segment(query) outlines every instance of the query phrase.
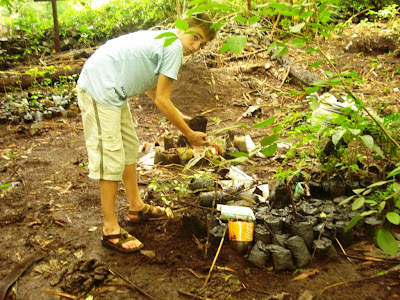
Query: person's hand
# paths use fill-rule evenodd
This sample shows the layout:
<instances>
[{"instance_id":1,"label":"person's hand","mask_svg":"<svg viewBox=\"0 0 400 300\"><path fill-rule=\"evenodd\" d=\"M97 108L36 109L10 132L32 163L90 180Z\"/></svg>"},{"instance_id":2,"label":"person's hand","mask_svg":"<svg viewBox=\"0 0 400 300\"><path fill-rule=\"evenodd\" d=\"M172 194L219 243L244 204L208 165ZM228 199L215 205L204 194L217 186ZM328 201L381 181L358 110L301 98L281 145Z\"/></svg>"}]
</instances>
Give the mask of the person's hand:
<instances>
[{"instance_id":1,"label":"person's hand","mask_svg":"<svg viewBox=\"0 0 400 300\"><path fill-rule=\"evenodd\" d=\"M189 136L187 136L188 142L189 142L191 146L201 146L206 144L206 139L207 135L204 133L200 131L193 131L193 133Z\"/></svg>"}]
</instances>

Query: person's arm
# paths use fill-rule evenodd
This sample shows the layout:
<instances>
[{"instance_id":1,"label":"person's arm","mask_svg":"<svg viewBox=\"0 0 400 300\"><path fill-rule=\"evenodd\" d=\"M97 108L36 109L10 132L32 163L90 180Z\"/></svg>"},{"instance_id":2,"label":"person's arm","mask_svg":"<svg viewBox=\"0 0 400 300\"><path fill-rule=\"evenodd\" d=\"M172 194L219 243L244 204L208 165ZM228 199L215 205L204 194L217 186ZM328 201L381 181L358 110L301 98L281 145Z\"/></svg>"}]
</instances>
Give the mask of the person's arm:
<instances>
[{"instance_id":1,"label":"person's arm","mask_svg":"<svg viewBox=\"0 0 400 300\"><path fill-rule=\"evenodd\" d=\"M155 102L157 87L156 85L155 87L145 92L145 93L149 98ZM188 116L183 114L178 108L176 108L185 122L187 122L192 118Z\"/></svg>"},{"instance_id":2,"label":"person's arm","mask_svg":"<svg viewBox=\"0 0 400 300\"><path fill-rule=\"evenodd\" d=\"M179 110L175 107L170 98L171 93L174 80L164 75L160 74L158 80L157 86L154 88L146 92L146 95L150 97L155 103L158 108L176 128L180 130L182 133L188 140L191 145L196 146L204 145L205 143L206 134L202 132L197 131L193 131L187 124L183 118L183 116Z\"/></svg>"}]
</instances>

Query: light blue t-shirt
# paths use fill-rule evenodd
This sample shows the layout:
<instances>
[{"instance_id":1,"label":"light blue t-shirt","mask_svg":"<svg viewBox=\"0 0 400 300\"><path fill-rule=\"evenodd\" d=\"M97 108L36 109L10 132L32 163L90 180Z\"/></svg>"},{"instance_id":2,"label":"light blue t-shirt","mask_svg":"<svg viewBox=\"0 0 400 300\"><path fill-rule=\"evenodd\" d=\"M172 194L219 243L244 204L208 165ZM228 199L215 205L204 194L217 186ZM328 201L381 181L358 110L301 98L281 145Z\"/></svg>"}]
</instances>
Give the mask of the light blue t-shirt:
<instances>
[{"instance_id":1,"label":"light blue t-shirt","mask_svg":"<svg viewBox=\"0 0 400 300\"><path fill-rule=\"evenodd\" d=\"M158 75L162 74L177 81L179 69L182 63L183 55L183 48L181 43L178 39L169 46L164 47L165 38L159 39L154 38L167 31L139 31L133 33L127 34L108 41L96 50L86 62L78 79L78 86L90 94L96 101L105 106L117 109L126 105L127 98L132 96L141 94L157 85ZM172 32L176 34L176 30L166 30Z\"/></svg>"}]
</instances>

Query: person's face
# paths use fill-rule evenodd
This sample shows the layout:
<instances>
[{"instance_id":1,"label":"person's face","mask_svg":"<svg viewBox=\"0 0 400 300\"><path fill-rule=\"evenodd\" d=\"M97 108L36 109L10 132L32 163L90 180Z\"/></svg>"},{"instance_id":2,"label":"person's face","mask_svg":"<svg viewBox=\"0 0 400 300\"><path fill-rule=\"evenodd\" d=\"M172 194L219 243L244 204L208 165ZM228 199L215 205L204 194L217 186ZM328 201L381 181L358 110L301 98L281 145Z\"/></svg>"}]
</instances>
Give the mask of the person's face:
<instances>
[{"instance_id":1,"label":"person's face","mask_svg":"<svg viewBox=\"0 0 400 300\"><path fill-rule=\"evenodd\" d=\"M183 48L183 55L186 56L191 54L197 51L205 46L208 40L205 33L203 29L199 27L190 27L186 32L179 30L178 31L178 36L182 44Z\"/></svg>"}]
</instances>

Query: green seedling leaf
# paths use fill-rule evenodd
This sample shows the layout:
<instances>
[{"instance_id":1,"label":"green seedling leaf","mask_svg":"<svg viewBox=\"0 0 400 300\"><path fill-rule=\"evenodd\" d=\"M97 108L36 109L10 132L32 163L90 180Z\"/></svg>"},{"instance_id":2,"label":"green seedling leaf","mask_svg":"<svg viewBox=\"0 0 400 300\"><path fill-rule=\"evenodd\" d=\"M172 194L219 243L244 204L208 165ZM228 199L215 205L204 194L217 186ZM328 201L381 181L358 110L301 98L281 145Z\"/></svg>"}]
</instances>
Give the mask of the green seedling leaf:
<instances>
[{"instance_id":1,"label":"green seedling leaf","mask_svg":"<svg viewBox=\"0 0 400 300\"><path fill-rule=\"evenodd\" d=\"M310 47L308 48L307 48L305 52L308 54L315 52L320 52L322 51L318 48L314 48Z\"/></svg>"},{"instance_id":2,"label":"green seedling leaf","mask_svg":"<svg viewBox=\"0 0 400 300\"><path fill-rule=\"evenodd\" d=\"M400 174L400 167L399 167L395 169L388 174L386 178L389 178L397 175Z\"/></svg>"},{"instance_id":3,"label":"green seedling leaf","mask_svg":"<svg viewBox=\"0 0 400 300\"><path fill-rule=\"evenodd\" d=\"M314 111L318 109L320 107L321 103L319 101L315 100L313 100L310 104L310 109Z\"/></svg>"},{"instance_id":4,"label":"green seedling leaf","mask_svg":"<svg viewBox=\"0 0 400 300\"><path fill-rule=\"evenodd\" d=\"M176 34L175 34L171 32L166 32L164 33L163 33L155 37L155 39L160 39L166 37L175 37L177 38Z\"/></svg>"},{"instance_id":5,"label":"green seedling leaf","mask_svg":"<svg viewBox=\"0 0 400 300\"><path fill-rule=\"evenodd\" d=\"M346 72L348 73L344 73L340 74L344 77L347 77L358 78L358 73L356 72Z\"/></svg>"},{"instance_id":6,"label":"green seedling leaf","mask_svg":"<svg viewBox=\"0 0 400 300\"><path fill-rule=\"evenodd\" d=\"M305 25L305 23L304 22L293 26L290 26L289 28L292 33L297 33L301 31L301 29L303 29Z\"/></svg>"},{"instance_id":7,"label":"green seedling leaf","mask_svg":"<svg viewBox=\"0 0 400 300\"><path fill-rule=\"evenodd\" d=\"M187 31L189 27L189 23L188 25L187 21L181 19L177 19L175 22L176 27L181 30L183 31Z\"/></svg>"},{"instance_id":8,"label":"green seedling leaf","mask_svg":"<svg viewBox=\"0 0 400 300\"><path fill-rule=\"evenodd\" d=\"M292 9L288 10L280 10L279 13L284 16L298 16L299 14L299 10L297 9Z\"/></svg>"},{"instance_id":9,"label":"green seedling leaf","mask_svg":"<svg viewBox=\"0 0 400 300\"><path fill-rule=\"evenodd\" d=\"M344 230L347 232L349 230L355 226L359 220L363 219L363 217L359 215L360 216L353 217L350 221L346 226Z\"/></svg>"},{"instance_id":10,"label":"green seedling leaf","mask_svg":"<svg viewBox=\"0 0 400 300\"><path fill-rule=\"evenodd\" d=\"M325 37L328 38L332 36L331 34L324 31L321 31L320 34Z\"/></svg>"},{"instance_id":11,"label":"green seedling leaf","mask_svg":"<svg viewBox=\"0 0 400 300\"><path fill-rule=\"evenodd\" d=\"M261 153L266 156L269 157L273 156L277 150L278 147L277 144L274 144L262 150Z\"/></svg>"},{"instance_id":12,"label":"green seedling leaf","mask_svg":"<svg viewBox=\"0 0 400 300\"><path fill-rule=\"evenodd\" d=\"M392 212L388 212L386 215L387 220L391 223L397 225L399 225L400 223L400 215L398 213Z\"/></svg>"},{"instance_id":13,"label":"green seedling leaf","mask_svg":"<svg viewBox=\"0 0 400 300\"><path fill-rule=\"evenodd\" d=\"M330 71L326 71L324 72L323 73L323 74L328 76L329 77L333 76L336 74Z\"/></svg>"},{"instance_id":14,"label":"green seedling leaf","mask_svg":"<svg viewBox=\"0 0 400 300\"><path fill-rule=\"evenodd\" d=\"M320 87L321 86L317 85L313 87L305 87L304 90L309 94L311 94L318 91L320 88Z\"/></svg>"},{"instance_id":15,"label":"green seedling leaf","mask_svg":"<svg viewBox=\"0 0 400 300\"><path fill-rule=\"evenodd\" d=\"M338 206L341 206L347 203L356 197L356 195L353 195L349 197L339 203Z\"/></svg>"},{"instance_id":16,"label":"green seedling leaf","mask_svg":"<svg viewBox=\"0 0 400 300\"><path fill-rule=\"evenodd\" d=\"M353 211L358 209L362 207L363 206L365 202L365 198L364 197L360 197L358 198L354 201L352 205L352 209Z\"/></svg>"},{"instance_id":17,"label":"green seedling leaf","mask_svg":"<svg viewBox=\"0 0 400 300\"><path fill-rule=\"evenodd\" d=\"M230 153L226 153L233 157L249 157L249 154L248 153L240 152L234 152Z\"/></svg>"},{"instance_id":18,"label":"green seedling leaf","mask_svg":"<svg viewBox=\"0 0 400 300\"><path fill-rule=\"evenodd\" d=\"M243 23L247 21L247 19L241 16L237 16L232 20L235 20L237 22Z\"/></svg>"},{"instance_id":19,"label":"green seedling leaf","mask_svg":"<svg viewBox=\"0 0 400 300\"><path fill-rule=\"evenodd\" d=\"M226 43L222 45L220 51L221 53L225 53L229 51L230 50L229 45L230 44Z\"/></svg>"},{"instance_id":20,"label":"green seedling leaf","mask_svg":"<svg viewBox=\"0 0 400 300\"><path fill-rule=\"evenodd\" d=\"M312 64L308 67L313 68L314 68L319 66L325 63L323 61L319 61L317 62L316 62Z\"/></svg>"},{"instance_id":21,"label":"green seedling leaf","mask_svg":"<svg viewBox=\"0 0 400 300\"><path fill-rule=\"evenodd\" d=\"M377 201L369 199L368 199L364 202L366 203L370 205L370 206L374 206L378 204Z\"/></svg>"},{"instance_id":22,"label":"green seedling leaf","mask_svg":"<svg viewBox=\"0 0 400 300\"><path fill-rule=\"evenodd\" d=\"M166 38L165 42L164 43L164 47L166 47L170 45L179 38L174 33L170 32L166 32L162 34L161 34L154 38L157 39Z\"/></svg>"},{"instance_id":23,"label":"green seedling leaf","mask_svg":"<svg viewBox=\"0 0 400 300\"><path fill-rule=\"evenodd\" d=\"M383 201L379 204L378 208L378 212L381 213L384 209L386 205L386 203L387 202Z\"/></svg>"},{"instance_id":24,"label":"green seedling leaf","mask_svg":"<svg viewBox=\"0 0 400 300\"><path fill-rule=\"evenodd\" d=\"M335 144L333 145L337 145L337 144L346 132L346 129L344 129L340 130L336 131L336 132L332 137L332 142Z\"/></svg>"},{"instance_id":25,"label":"green seedling leaf","mask_svg":"<svg viewBox=\"0 0 400 300\"><path fill-rule=\"evenodd\" d=\"M224 24L224 22L216 22L218 23L213 23L210 27L210 29L215 29L217 32Z\"/></svg>"},{"instance_id":26,"label":"green seedling leaf","mask_svg":"<svg viewBox=\"0 0 400 300\"><path fill-rule=\"evenodd\" d=\"M310 10L310 11L305 12L300 15L301 20L302 19L305 19L312 16L314 13L314 12Z\"/></svg>"},{"instance_id":27,"label":"green seedling leaf","mask_svg":"<svg viewBox=\"0 0 400 300\"><path fill-rule=\"evenodd\" d=\"M226 44L228 45L230 51L236 54L237 54L246 46L247 42L247 37L245 36L232 36L230 37L229 37Z\"/></svg>"},{"instance_id":28,"label":"green seedling leaf","mask_svg":"<svg viewBox=\"0 0 400 300\"><path fill-rule=\"evenodd\" d=\"M372 189L367 189L361 194L365 196L371 193L372 191Z\"/></svg>"},{"instance_id":29,"label":"green seedling leaf","mask_svg":"<svg viewBox=\"0 0 400 300\"><path fill-rule=\"evenodd\" d=\"M348 131L349 129L349 132L356 136L357 135L361 133L361 130L359 129L350 129L349 127Z\"/></svg>"},{"instance_id":30,"label":"green seedling leaf","mask_svg":"<svg viewBox=\"0 0 400 300\"><path fill-rule=\"evenodd\" d=\"M325 24L326 23L331 20L330 16L330 12L327 10L326 10L321 14L320 19L320 21Z\"/></svg>"},{"instance_id":31,"label":"green seedling leaf","mask_svg":"<svg viewBox=\"0 0 400 300\"><path fill-rule=\"evenodd\" d=\"M374 141L372 136L368 135L364 135L360 137L360 138L366 147L370 149L371 150L373 149Z\"/></svg>"},{"instance_id":32,"label":"green seedling leaf","mask_svg":"<svg viewBox=\"0 0 400 300\"><path fill-rule=\"evenodd\" d=\"M202 158L203 157L196 157L189 160L189 161L186 165L183 170L183 173L185 173L185 171L190 169L192 167L196 165Z\"/></svg>"},{"instance_id":33,"label":"green seedling leaf","mask_svg":"<svg viewBox=\"0 0 400 300\"><path fill-rule=\"evenodd\" d=\"M260 17L258 16L255 16L248 18L247 21L250 25L254 24L260 21Z\"/></svg>"},{"instance_id":34,"label":"green seedling leaf","mask_svg":"<svg viewBox=\"0 0 400 300\"><path fill-rule=\"evenodd\" d=\"M382 159L384 156L384 154L380 147L376 144L373 145L373 149Z\"/></svg>"},{"instance_id":35,"label":"green seedling leaf","mask_svg":"<svg viewBox=\"0 0 400 300\"><path fill-rule=\"evenodd\" d=\"M381 228L377 230L376 237L377 243L380 248L385 252L394 257L397 253L398 249L398 244L396 240L391 233L387 230L383 228Z\"/></svg>"},{"instance_id":36,"label":"green seedling leaf","mask_svg":"<svg viewBox=\"0 0 400 300\"><path fill-rule=\"evenodd\" d=\"M266 127L273 124L275 121L276 117L272 117L272 118L265 120L261 122L257 123L252 126L251 127L251 128L255 128Z\"/></svg>"},{"instance_id":37,"label":"green seedling leaf","mask_svg":"<svg viewBox=\"0 0 400 300\"><path fill-rule=\"evenodd\" d=\"M271 43L267 50L267 54L268 54L274 49L277 47L277 42L275 41Z\"/></svg>"},{"instance_id":38,"label":"green seedling leaf","mask_svg":"<svg viewBox=\"0 0 400 300\"><path fill-rule=\"evenodd\" d=\"M241 164L246 162L247 160L248 162L248 157L242 156L244 157L238 157L228 161L230 162L228 163L231 163L233 165Z\"/></svg>"},{"instance_id":39,"label":"green seedling leaf","mask_svg":"<svg viewBox=\"0 0 400 300\"><path fill-rule=\"evenodd\" d=\"M395 206L396 204L396 207L400 209L400 199L397 200Z\"/></svg>"},{"instance_id":40,"label":"green seedling leaf","mask_svg":"<svg viewBox=\"0 0 400 300\"><path fill-rule=\"evenodd\" d=\"M297 274L297 273L302 271L304 269L296 269L293 273L293 275Z\"/></svg>"},{"instance_id":41,"label":"green seedling leaf","mask_svg":"<svg viewBox=\"0 0 400 300\"><path fill-rule=\"evenodd\" d=\"M370 188L368 189L384 185L390 182L393 182L391 181L378 181L380 182L376 182L368 186L367 188Z\"/></svg>"},{"instance_id":42,"label":"green seedling leaf","mask_svg":"<svg viewBox=\"0 0 400 300\"><path fill-rule=\"evenodd\" d=\"M167 38L164 43L164 47L166 47L170 45L178 39L179 38L173 37L171 38Z\"/></svg>"},{"instance_id":43,"label":"green seedling leaf","mask_svg":"<svg viewBox=\"0 0 400 300\"><path fill-rule=\"evenodd\" d=\"M379 212L376 210L369 210L371 211L366 211L361 213L360 216L365 217L365 216L369 216L370 215Z\"/></svg>"},{"instance_id":44,"label":"green seedling leaf","mask_svg":"<svg viewBox=\"0 0 400 300\"><path fill-rule=\"evenodd\" d=\"M287 47L283 47L279 52L278 54L282 57L288 52L288 48Z\"/></svg>"},{"instance_id":45,"label":"green seedling leaf","mask_svg":"<svg viewBox=\"0 0 400 300\"><path fill-rule=\"evenodd\" d=\"M386 274L387 272L387 270L383 270L383 271L377 273L377 275L382 276Z\"/></svg>"},{"instance_id":46,"label":"green seedling leaf","mask_svg":"<svg viewBox=\"0 0 400 300\"><path fill-rule=\"evenodd\" d=\"M304 39L298 38L296 38L291 41L292 47L298 48L302 48L306 46L306 41Z\"/></svg>"},{"instance_id":47,"label":"green seedling leaf","mask_svg":"<svg viewBox=\"0 0 400 300\"><path fill-rule=\"evenodd\" d=\"M309 22L306 24L312 27L321 29L325 29L325 27L321 25L313 23L309 23Z\"/></svg>"},{"instance_id":48,"label":"green seedling leaf","mask_svg":"<svg viewBox=\"0 0 400 300\"><path fill-rule=\"evenodd\" d=\"M290 6L282 3L278 3L272 2L271 4L270 2L268 6L272 8L274 8L278 10L283 10L290 9Z\"/></svg>"},{"instance_id":49,"label":"green seedling leaf","mask_svg":"<svg viewBox=\"0 0 400 300\"><path fill-rule=\"evenodd\" d=\"M268 137L266 137L260 141L260 145L264 147L265 146L266 146L270 145L279 140L279 135L272 135Z\"/></svg>"},{"instance_id":50,"label":"green seedling leaf","mask_svg":"<svg viewBox=\"0 0 400 300\"><path fill-rule=\"evenodd\" d=\"M342 82L340 78L336 77L334 78L329 79L329 81L328 81L330 85L335 86L342 84Z\"/></svg>"}]
</instances>

